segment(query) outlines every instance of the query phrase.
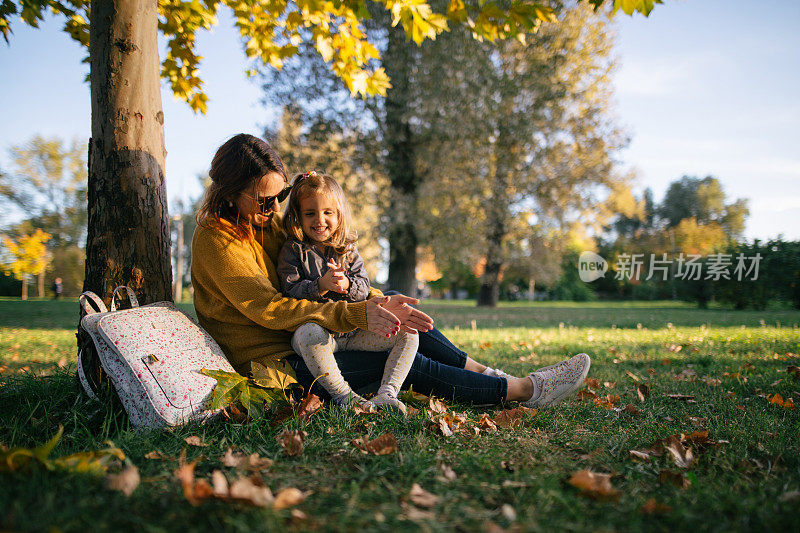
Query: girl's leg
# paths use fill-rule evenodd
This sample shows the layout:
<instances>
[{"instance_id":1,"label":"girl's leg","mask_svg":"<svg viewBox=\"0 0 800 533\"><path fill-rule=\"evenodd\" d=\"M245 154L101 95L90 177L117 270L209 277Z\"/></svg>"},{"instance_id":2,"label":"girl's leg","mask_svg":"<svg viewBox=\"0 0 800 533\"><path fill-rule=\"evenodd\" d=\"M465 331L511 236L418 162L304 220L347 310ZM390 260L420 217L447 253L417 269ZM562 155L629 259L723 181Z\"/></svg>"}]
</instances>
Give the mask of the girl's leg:
<instances>
[{"instance_id":1,"label":"girl's leg","mask_svg":"<svg viewBox=\"0 0 800 533\"><path fill-rule=\"evenodd\" d=\"M360 404L366 407L375 406L354 392L343 376L334 358L335 342L330 334L323 328L315 323L306 323L298 328L292 337L291 343L295 352L301 356L307 368L313 376L327 392L334 404L347 405Z\"/></svg>"},{"instance_id":2,"label":"girl's leg","mask_svg":"<svg viewBox=\"0 0 800 533\"><path fill-rule=\"evenodd\" d=\"M372 400L373 404L397 409L404 413L406 412L405 405L397 398L402 384L408 374L416 355L419 342L418 334L401 333L393 337L387 338L367 331L359 330L352 335L341 340L340 345L342 350L354 350L376 352L390 350L387 358L378 393Z\"/></svg>"}]
</instances>

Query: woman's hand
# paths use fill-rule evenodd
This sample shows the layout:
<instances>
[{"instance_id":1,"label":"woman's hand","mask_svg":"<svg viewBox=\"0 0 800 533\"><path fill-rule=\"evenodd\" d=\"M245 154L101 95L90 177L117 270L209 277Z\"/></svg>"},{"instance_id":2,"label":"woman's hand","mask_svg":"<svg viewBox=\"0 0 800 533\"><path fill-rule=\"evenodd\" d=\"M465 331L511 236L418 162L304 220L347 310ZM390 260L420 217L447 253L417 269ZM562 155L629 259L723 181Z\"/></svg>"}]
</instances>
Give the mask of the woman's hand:
<instances>
[{"instance_id":1,"label":"woman's hand","mask_svg":"<svg viewBox=\"0 0 800 533\"><path fill-rule=\"evenodd\" d=\"M389 301L382 306L390 311L396 317L400 320L402 331L409 333L416 333L418 330L424 332L433 329L433 319L426 314L411 306L418 304L420 300L400 294L396 294L388 297Z\"/></svg>"},{"instance_id":2,"label":"woman's hand","mask_svg":"<svg viewBox=\"0 0 800 533\"><path fill-rule=\"evenodd\" d=\"M401 321L390 311L383 306L390 301L389 297L383 296L381 297L373 297L366 301L366 308L367 330L385 337L389 337L398 333L401 326Z\"/></svg>"}]
</instances>

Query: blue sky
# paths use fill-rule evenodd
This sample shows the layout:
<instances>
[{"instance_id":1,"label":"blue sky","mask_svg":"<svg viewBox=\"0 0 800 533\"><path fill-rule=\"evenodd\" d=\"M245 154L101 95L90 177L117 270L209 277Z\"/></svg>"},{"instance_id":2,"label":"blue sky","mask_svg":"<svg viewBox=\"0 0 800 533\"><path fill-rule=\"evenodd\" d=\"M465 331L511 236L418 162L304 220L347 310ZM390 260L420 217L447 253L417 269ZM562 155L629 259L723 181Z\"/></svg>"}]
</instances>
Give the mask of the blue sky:
<instances>
[{"instance_id":1,"label":"blue sky","mask_svg":"<svg viewBox=\"0 0 800 533\"><path fill-rule=\"evenodd\" d=\"M769 238L782 234L789 239L800 239L800 85L800 1L666 0L666 5L657 6L649 18L618 15L615 109L619 120L631 137L631 145L619 155L622 167L636 169L638 191L650 186L659 201L669 182L684 175L715 175L720 179L729 198L749 198L751 212L745 235L750 238ZM0 103L0 167L8 168L8 146L25 142L34 134L85 139L91 134L89 88L83 81L89 66L81 63L84 52L61 31L61 22L50 18L37 30L15 23L10 45L0 44ZM243 75L247 65L236 31L223 16L215 32L200 34L197 48L204 58L201 70L210 100L208 115L194 115L184 103L175 101L167 89L162 91L167 152L166 168L169 200L199 196L197 176L206 170L215 149L228 137L242 131L258 135L275 114L260 104L260 89ZM14 213L0 214L0 224L7 223Z\"/></svg>"}]
</instances>

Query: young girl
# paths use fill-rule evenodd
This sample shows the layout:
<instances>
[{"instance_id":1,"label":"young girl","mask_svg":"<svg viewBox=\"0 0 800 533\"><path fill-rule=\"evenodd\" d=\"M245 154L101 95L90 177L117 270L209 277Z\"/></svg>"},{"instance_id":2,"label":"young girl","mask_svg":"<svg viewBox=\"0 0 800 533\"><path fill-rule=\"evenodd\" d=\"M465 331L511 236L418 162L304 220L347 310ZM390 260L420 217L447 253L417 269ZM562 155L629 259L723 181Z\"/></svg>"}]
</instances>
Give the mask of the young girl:
<instances>
[{"instance_id":1,"label":"young girl","mask_svg":"<svg viewBox=\"0 0 800 533\"><path fill-rule=\"evenodd\" d=\"M350 210L342 189L331 176L311 172L297 175L294 179L282 223L288 237L279 254L278 273L284 295L299 299L318 301L343 300L355 302L367 299L371 289L362 259L356 249L356 233L350 228ZM378 334L358 329L347 333L333 335L317 324L310 322L298 327L292 338L292 347L303 359L309 370L330 395L334 403L341 405L359 404L363 407L386 407L406 413L406 408L397 396L414 360L418 347L418 335L401 332L394 336L382 337ZM370 402L354 392L342 376L333 354L343 350L369 351L373 352L390 350L378 393Z\"/></svg>"}]
</instances>

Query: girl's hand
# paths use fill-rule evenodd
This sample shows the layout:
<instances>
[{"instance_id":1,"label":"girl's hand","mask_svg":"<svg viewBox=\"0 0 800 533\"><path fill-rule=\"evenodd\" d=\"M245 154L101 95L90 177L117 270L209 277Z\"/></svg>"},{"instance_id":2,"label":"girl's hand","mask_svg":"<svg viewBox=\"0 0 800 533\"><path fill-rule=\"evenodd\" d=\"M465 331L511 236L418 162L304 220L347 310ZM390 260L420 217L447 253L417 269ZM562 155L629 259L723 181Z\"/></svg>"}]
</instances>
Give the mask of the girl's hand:
<instances>
[{"instance_id":1,"label":"girl's hand","mask_svg":"<svg viewBox=\"0 0 800 533\"><path fill-rule=\"evenodd\" d=\"M400 294L389 296L389 301L382 305L401 321L401 328L404 332L411 333L430 331L433 327L433 319L426 314L411 306L418 304L420 300Z\"/></svg>"},{"instance_id":2,"label":"girl's hand","mask_svg":"<svg viewBox=\"0 0 800 533\"><path fill-rule=\"evenodd\" d=\"M338 265L333 261L329 261L327 265L329 268L322 277L319 278L318 283L320 296L322 296L329 291L342 294L346 294L349 287L349 281L344 274L344 267Z\"/></svg>"},{"instance_id":3,"label":"girl's hand","mask_svg":"<svg viewBox=\"0 0 800 533\"><path fill-rule=\"evenodd\" d=\"M391 312L382 306L389 302L389 297L383 297L374 297L366 301L366 312L367 326L366 330L380 335L385 337L389 337L398 333L400 329L401 321Z\"/></svg>"}]
</instances>

